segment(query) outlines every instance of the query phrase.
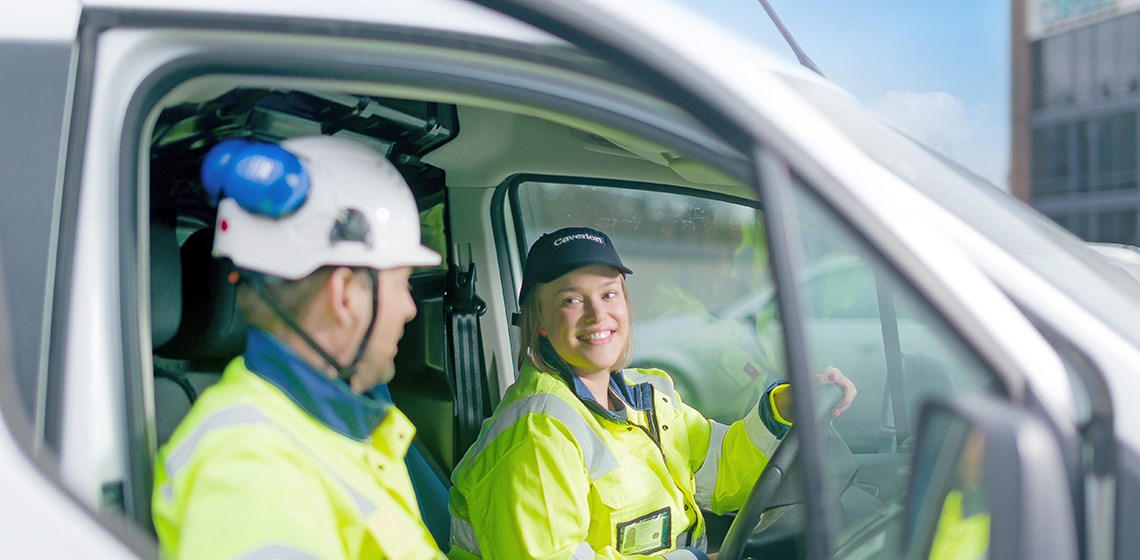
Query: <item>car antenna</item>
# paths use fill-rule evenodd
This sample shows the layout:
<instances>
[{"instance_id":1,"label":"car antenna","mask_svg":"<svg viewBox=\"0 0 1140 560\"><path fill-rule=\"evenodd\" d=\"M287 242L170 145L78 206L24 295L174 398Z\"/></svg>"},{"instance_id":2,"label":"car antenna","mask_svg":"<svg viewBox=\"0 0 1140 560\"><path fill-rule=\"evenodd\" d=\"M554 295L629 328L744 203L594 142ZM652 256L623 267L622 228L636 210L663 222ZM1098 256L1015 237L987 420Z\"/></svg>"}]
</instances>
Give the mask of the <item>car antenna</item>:
<instances>
[{"instance_id":1,"label":"car antenna","mask_svg":"<svg viewBox=\"0 0 1140 560\"><path fill-rule=\"evenodd\" d=\"M767 0L758 0L770 18L793 51L802 65L822 76L825 76L822 72L801 48L784 25L776 13Z\"/></svg>"}]
</instances>

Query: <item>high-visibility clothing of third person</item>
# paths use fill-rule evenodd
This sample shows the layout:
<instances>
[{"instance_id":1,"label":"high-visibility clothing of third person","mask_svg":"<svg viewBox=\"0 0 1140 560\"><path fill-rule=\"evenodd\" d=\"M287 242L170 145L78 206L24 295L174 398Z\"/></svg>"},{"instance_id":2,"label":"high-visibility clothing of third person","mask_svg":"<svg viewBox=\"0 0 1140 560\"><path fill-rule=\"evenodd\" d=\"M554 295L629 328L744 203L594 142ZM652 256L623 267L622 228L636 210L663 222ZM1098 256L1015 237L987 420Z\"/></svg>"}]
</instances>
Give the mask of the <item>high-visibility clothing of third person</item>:
<instances>
[{"instance_id":1,"label":"high-visibility clothing of third person","mask_svg":"<svg viewBox=\"0 0 1140 560\"><path fill-rule=\"evenodd\" d=\"M654 369L626 369L613 373L610 386L621 401L621 410L611 412L598 405L573 374L543 372L526 363L516 383L508 390L493 420L485 424L479 438L455 470L450 504L453 517L451 558L627 558L651 555L668 558L704 558L705 528L701 508L720 513L740 508L779 441L772 431L772 389L766 393L757 409L729 427L709 420L680 400L667 373Z\"/></svg>"}]
</instances>

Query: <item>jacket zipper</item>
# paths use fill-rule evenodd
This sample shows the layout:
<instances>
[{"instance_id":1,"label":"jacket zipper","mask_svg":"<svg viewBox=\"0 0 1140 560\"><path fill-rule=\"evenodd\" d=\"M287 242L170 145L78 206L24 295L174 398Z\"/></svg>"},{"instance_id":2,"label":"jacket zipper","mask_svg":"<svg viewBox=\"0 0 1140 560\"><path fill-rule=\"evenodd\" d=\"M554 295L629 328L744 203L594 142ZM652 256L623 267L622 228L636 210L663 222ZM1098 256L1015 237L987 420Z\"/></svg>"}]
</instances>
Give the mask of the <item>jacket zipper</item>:
<instances>
[{"instance_id":1,"label":"jacket zipper","mask_svg":"<svg viewBox=\"0 0 1140 560\"><path fill-rule=\"evenodd\" d=\"M656 405L653 396L653 388L649 385L648 398L641 397L642 403L638 404L645 404L644 401L648 401L648 406L643 408L647 416L649 427L644 429L658 448L663 460L668 465L660 438L660 432L659 423L656 414ZM639 396L645 394L644 390L638 389ZM641 385L638 387L645 387L645 385Z\"/></svg>"},{"instance_id":2,"label":"jacket zipper","mask_svg":"<svg viewBox=\"0 0 1140 560\"><path fill-rule=\"evenodd\" d=\"M595 412L601 412L600 416L620 425L626 425L638 428L646 434L658 449L664 465L668 468L668 462L661 442L659 425L656 415L656 403L653 397L653 387L648 385L648 398L643 398L644 389L637 389L639 404L638 408L646 413L649 427L616 416L596 402L578 398L588 409L595 409ZM698 523L694 523L687 531L687 546L695 546L694 537ZM645 400L649 404L643 408L639 405L645 404ZM645 384L634 386L641 387Z\"/></svg>"}]
</instances>

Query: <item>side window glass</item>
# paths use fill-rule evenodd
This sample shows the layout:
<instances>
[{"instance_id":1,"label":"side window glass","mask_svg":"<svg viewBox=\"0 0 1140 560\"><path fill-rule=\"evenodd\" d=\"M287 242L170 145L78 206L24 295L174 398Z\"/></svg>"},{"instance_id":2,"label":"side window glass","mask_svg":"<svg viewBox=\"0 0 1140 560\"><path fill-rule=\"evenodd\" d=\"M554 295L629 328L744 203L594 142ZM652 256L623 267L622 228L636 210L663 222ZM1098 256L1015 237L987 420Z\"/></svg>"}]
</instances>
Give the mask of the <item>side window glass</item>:
<instances>
[{"instance_id":1,"label":"side window glass","mask_svg":"<svg viewBox=\"0 0 1140 560\"><path fill-rule=\"evenodd\" d=\"M881 532L862 534L859 529L872 521L902 522L892 517L908 488L910 455L915 447L915 430L919 410L926 399L958 393L979 392L1004 393L997 378L907 280L898 275L803 184L796 181L794 201L795 215L789 217L788 226L794 229L799 263L794 273L804 321L808 358L813 372L830 365L838 368L858 386L858 397L847 411L835 418L821 405L823 435L825 484L841 546L852 539L866 539L869 544L888 545Z\"/></svg>"},{"instance_id":2,"label":"side window glass","mask_svg":"<svg viewBox=\"0 0 1140 560\"><path fill-rule=\"evenodd\" d=\"M588 226L608 233L632 273L627 280L634 311L634 367L658 367L671 374L683 399L708 417L724 422L736 421L752 408L768 383L783 376L782 354L778 351L780 330L774 311L774 290L770 278L762 214L746 199L712 199L676 188L669 191L640 189L635 186L606 186L542 182L522 182L515 189L514 204L521 226L523 243L528 247L542 234L565 226Z\"/></svg>"},{"instance_id":3,"label":"side window glass","mask_svg":"<svg viewBox=\"0 0 1140 560\"><path fill-rule=\"evenodd\" d=\"M877 311L874 305L874 282L867 272L848 259L839 258L824 269L808 282L810 308L807 315L815 319L870 319L877 318Z\"/></svg>"}]
</instances>

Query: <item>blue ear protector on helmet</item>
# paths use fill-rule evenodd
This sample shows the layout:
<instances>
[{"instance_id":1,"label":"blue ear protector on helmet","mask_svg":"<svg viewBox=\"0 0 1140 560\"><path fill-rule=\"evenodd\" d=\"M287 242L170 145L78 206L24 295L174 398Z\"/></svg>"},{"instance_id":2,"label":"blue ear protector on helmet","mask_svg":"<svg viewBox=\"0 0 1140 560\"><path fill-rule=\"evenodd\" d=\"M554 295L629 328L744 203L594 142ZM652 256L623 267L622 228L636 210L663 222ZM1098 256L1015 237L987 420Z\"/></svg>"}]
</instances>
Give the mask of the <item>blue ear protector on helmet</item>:
<instances>
[{"instance_id":1,"label":"blue ear protector on helmet","mask_svg":"<svg viewBox=\"0 0 1140 560\"><path fill-rule=\"evenodd\" d=\"M206 154L201 167L201 180L208 193L216 202L224 197L230 197L249 213L277 218L293 213L305 202L310 189L310 178L298 157L292 153L275 144L236 139L230 139L217 144Z\"/></svg>"}]
</instances>

